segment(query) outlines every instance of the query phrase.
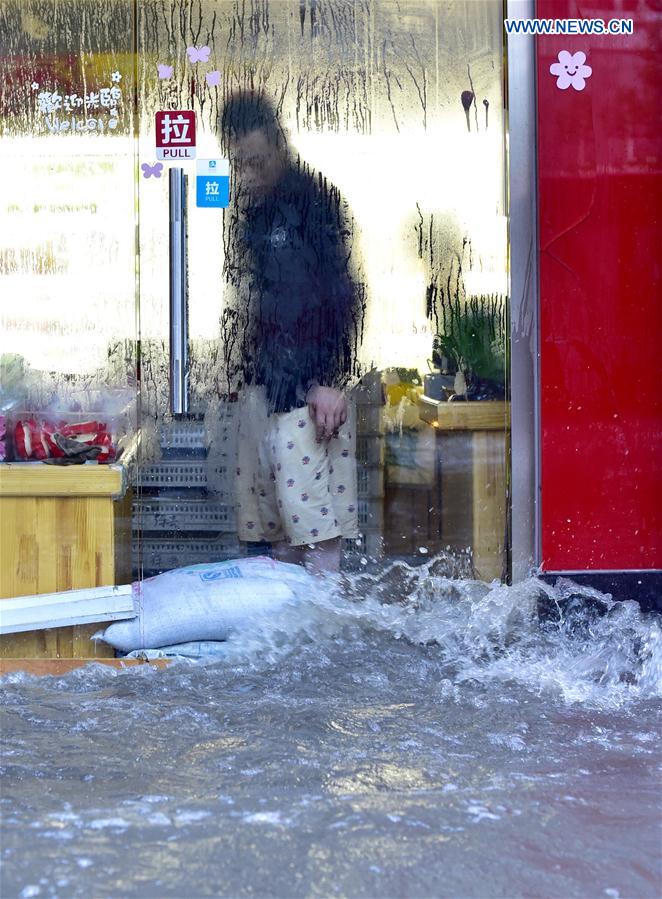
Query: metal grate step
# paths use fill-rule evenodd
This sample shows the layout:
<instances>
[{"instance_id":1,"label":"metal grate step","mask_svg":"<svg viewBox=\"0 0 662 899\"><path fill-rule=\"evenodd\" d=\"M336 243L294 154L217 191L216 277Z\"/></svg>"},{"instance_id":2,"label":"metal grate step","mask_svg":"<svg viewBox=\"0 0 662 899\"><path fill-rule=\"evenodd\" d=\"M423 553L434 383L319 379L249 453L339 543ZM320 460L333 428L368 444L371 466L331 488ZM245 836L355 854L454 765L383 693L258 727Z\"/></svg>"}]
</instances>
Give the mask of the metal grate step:
<instances>
[{"instance_id":1,"label":"metal grate step","mask_svg":"<svg viewBox=\"0 0 662 899\"><path fill-rule=\"evenodd\" d=\"M140 542L141 557L143 570L150 572L168 570L195 564L205 563L243 556L247 554L234 533L211 539L200 539L184 540L180 538L164 539L143 538Z\"/></svg>"},{"instance_id":2,"label":"metal grate step","mask_svg":"<svg viewBox=\"0 0 662 899\"><path fill-rule=\"evenodd\" d=\"M215 499L185 499L162 497L141 497L135 500L133 507L134 522L143 531L166 531L195 532L210 531L218 533L236 530L236 516L234 503L230 501L226 502Z\"/></svg>"},{"instance_id":3,"label":"metal grate step","mask_svg":"<svg viewBox=\"0 0 662 899\"><path fill-rule=\"evenodd\" d=\"M202 490L224 491L229 493L233 493L233 474L230 464L217 464L210 467L206 461L165 460L160 462L138 466L136 472L136 486L148 489L183 489L196 488Z\"/></svg>"}]
</instances>

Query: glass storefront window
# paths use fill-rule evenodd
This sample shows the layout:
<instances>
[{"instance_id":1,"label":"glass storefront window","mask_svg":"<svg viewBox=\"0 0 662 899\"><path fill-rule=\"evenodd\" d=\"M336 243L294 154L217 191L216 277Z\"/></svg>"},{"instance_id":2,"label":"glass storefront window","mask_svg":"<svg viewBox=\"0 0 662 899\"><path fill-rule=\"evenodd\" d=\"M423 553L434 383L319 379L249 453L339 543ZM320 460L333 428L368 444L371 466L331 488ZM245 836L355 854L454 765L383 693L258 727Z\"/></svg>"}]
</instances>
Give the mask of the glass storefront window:
<instances>
[{"instance_id":1,"label":"glass storefront window","mask_svg":"<svg viewBox=\"0 0 662 899\"><path fill-rule=\"evenodd\" d=\"M354 295L351 356L343 382L350 394L351 458L356 461L349 486L330 480L329 491L347 490L357 527L343 532L344 565L361 568L392 557L418 563L438 557L439 570L498 578L506 572L507 348L508 321L502 21L500 4L489 2L286 2L254 4L160 0L98 4L80 1L66 4L4 3L1 12L6 53L2 90L3 169L6 174L0 250L5 344L3 402L45 409L52 403L85 405L82 395L139 392L141 445L133 517L136 574L264 549L270 521L260 521L250 541L237 514L237 450L247 378L245 365L236 365L238 336L243 341L268 293L257 281L244 223L256 215L248 194L246 214L238 206L243 174L219 122L228 102L238 91L256 91L272 105L287 145L288 163L305 176L320 208L314 216L289 202L301 221L262 230L275 249L266 262L290 258L307 285L315 279L304 253L326 253L314 229L334 217L335 245ZM190 416L173 418L169 404L169 169L179 165L188 177L187 286ZM231 158L230 203L226 210L198 208L195 201L196 160L158 160L156 113L195 111L198 160ZM292 269L270 277L283 297ZM266 343L254 346L258 360L277 355ZM275 335L289 335L280 315Z\"/></svg>"},{"instance_id":2,"label":"glass storefront window","mask_svg":"<svg viewBox=\"0 0 662 899\"><path fill-rule=\"evenodd\" d=\"M155 114L160 110L195 109L199 158L227 156L219 119L229 98L239 90L253 89L273 104L293 162L323 179L323 194L340 204L349 235L352 275L363 294L358 361L368 376L358 394L356 435L358 534L345 542L345 563L359 567L385 557L421 562L438 555L449 572L477 571L483 577L501 576L505 569L507 405L505 395L508 329L501 10L499 4L474 2L271 3L242 9L231 3L185 4L159 1L139 4L140 163L155 163ZM185 502L186 480L173 473L182 444L195 439L167 416L168 333L166 244L167 196L162 183L141 180L141 304L145 398L143 428L155 436L142 504L145 571L151 571L185 556L191 562L246 548L221 527L238 498L236 470L227 436L234 415L241 417L241 376L227 361L248 320L232 325L249 303L246 281L253 262L237 244L242 220L233 205L224 213L189 206L189 312L192 410L204 419L198 450L207 457L204 481L215 488L210 508ZM254 535L268 538L268 525L254 514ZM241 172L232 169L230 192L238 190ZM183 163L193 192L195 165ZM217 534L201 528L205 516L216 524Z\"/></svg>"}]
</instances>

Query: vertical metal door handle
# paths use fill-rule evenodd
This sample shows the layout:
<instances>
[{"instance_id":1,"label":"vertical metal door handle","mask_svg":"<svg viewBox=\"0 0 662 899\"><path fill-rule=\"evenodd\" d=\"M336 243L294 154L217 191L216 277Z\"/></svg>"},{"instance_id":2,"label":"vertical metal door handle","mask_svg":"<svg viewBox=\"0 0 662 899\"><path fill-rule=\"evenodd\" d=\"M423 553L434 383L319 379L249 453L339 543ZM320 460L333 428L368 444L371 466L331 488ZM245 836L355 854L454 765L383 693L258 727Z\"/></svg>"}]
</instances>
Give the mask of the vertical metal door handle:
<instances>
[{"instance_id":1,"label":"vertical metal door handle","mask_svg":"<svg viewBox=\"0 0 662 899\"><path fill-rule=\"evenodd\" d=\"M174 416L187 414L189 410L188 381L188 308L187 247L187 215L186 211L187 189L187 178L182 168L171 168L169 172L169 248L170 282L169 298L170 312L170 404L171 412Z\"/></svg>"}]
</instances>

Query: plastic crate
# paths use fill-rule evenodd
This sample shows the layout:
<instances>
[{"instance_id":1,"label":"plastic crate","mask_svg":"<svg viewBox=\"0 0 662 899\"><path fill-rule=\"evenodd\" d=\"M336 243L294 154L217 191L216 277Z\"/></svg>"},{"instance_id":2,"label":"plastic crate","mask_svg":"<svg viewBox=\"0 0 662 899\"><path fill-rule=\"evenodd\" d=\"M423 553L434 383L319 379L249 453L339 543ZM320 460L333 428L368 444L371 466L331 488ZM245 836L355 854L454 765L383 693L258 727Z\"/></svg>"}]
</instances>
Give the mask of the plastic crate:
<instances>
[{"instance_id":1,"label":"plastic crate","mask_svg":"<svg viewBox=\"0 0 662 899\"><path fill-rule=\"evenodd\" d=\"M359 384L352 390L352 396L357 405L371 404L382 405L384 402L384 391L380 371L372 371L365 375Z\"/></svg>"},{"instance_id":2,"label":"plastic crate","mask_svg":"<svg viewBox=\"0 0 662 899\"><path fill-rule=\"evenodd\" d=\"M383 406L372 404L356 404L356 422L357 434L379 434L383 432L382 419Z\"/></svg>"},{"instance_id":3,"label":"plastic crate","mask_svg":"<svg viewBox=\"0 0 662 899\"><path fill-rule=\"evenodd\" d=\"M382 530L384 521L384 506L382 498L373 498L371 499L358 499L357 503L358 521L359 528L362 532L366 530Z\"/></svg>"},{"instance_id":4,"label":"plastic crate","mask_svg":"<svg viewBox=\"0 0 662 899\"><path fill-rule=\"evenodd\" d=\"M201 539L185 540L178 538L172 540L143 538L139 542L140 554L143 570L151 572L168 570L194 564L207 563L245 555L245 551L235 534L228 534L212 539Z\"/></svg>"},{"instance_id":5,"label":"plastic crate","mask_svg":"<svg viewBox=\"0 0 662 899\"><path fill-rule=\"evenodd\" d=\"M148 464L137 467L136 478L138 487L145 489L192 489L207 490L212 484L217 493L220 488L232 492L231 468L229 464L215 465L211 471L205 461L197 461L165 460L158 463Z\"/></svg>"},{"instance_id":6,"label":"plastic crate","mask_svg":"<svg viewBox=\"0 0 662 899\"><path fill-rule=\"evenodd\" d=\"M237 442L237 426L235 421L224 418L215 424L212 435L203 421L179 421L162 425L160 429L160 442L163 459L179 459L195 457L206 458L213 446L213 455L230 456L236 454Z\"/></svg>"},{"instance_id":7,"label":"plastic crate","mask_svg":"<svg viewBox=\"0 0 662 899\"><path fill-rule=\"evenodd\" d=\"M343 551L345 555L350 561L365 558L368 560L378 560L384 557L384 548L383 537L379 531L366 531L359 534L357 538L344 539L343 544Z\"/></svg>"},{"instance_id":8,"label":"plastic crate","mask_svg":"<svg viewBox=\"0 0 662 899\"><path fill-rule=\"evenodd\" d=\"M364 435L358 434L356 441L356 457L358 462L366 465L379 466L384 464L384 451L385 445L383 436L374 434L370 435Z\"/></svg>"},{"instance_id":9,"label":"plastic crate","mask_svg":"<svg viewBox=\"0 0 662 899\"><path fill-rule=\"evenodd\" d=\"M236 529L236 513L234 503L203 499L172 499L167 497L149 498L141 497L134 502L133 512L134 520L142 531L164 531L197 532L211 531L217 533L232 531Z\"/></svg>"},{"instance_id":10,"label":"plastic crate","mask_svg":"<svg viewBox=\"0 0 662 899\"><path fill-rule=\"evenodd\" d=\"M357 467L357 495L359 499L364 499L384 496L385 488L384 468L380 466L370 466L359 464Z\"/></svg>"},{"instance_id":11,"label":"plastic crate","mask_svg":"<svg viewBox=\"0 0 662 899\"><path fill-rule=\"evenodd\" d=\"M174 451L187 451L201 449L207 451L208 439L204 421L190 420L178 420L166 424L162 424L160 428L160 442L162 448Z\"/></svg>"}]
</instances>

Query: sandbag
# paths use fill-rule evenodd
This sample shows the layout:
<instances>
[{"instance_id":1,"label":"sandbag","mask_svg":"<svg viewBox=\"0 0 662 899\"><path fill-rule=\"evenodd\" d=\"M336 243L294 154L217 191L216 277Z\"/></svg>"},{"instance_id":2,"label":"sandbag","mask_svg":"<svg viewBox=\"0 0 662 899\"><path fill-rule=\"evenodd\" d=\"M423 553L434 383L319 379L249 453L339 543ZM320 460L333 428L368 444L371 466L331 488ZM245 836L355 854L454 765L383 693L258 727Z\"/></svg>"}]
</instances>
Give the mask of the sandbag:
<instances>
[{"instance_id":1,"label":"sandbag","mask_svg":"<svg viewBox=\"0 0 662 899\"><path fill-rule=\"evenodd\" d=\"M228 645L227 641L194 641L185 643L159 647L155 649L146 649L134 650L126 654L123 658L149 660L167 658L180 658L200 660L218 660L226 657Z\"/></svg>"},{"instance_id":2,"label":"sandbag","mask_svg":"<svg viewBox=\"0 0 662 899\"><path fill-rule=\"evenodd\" d=\"M133 593L137 616L132 619L115 622L94 636L124 653L140 649L151 649L197 641L224 641L237 629L244 629L261 618L271 615L287 604L294 604L311 588L312 577L300 566L277 562L267 556L190 566L173 570L133 584Z\"/></svg>"}]
</instances>

